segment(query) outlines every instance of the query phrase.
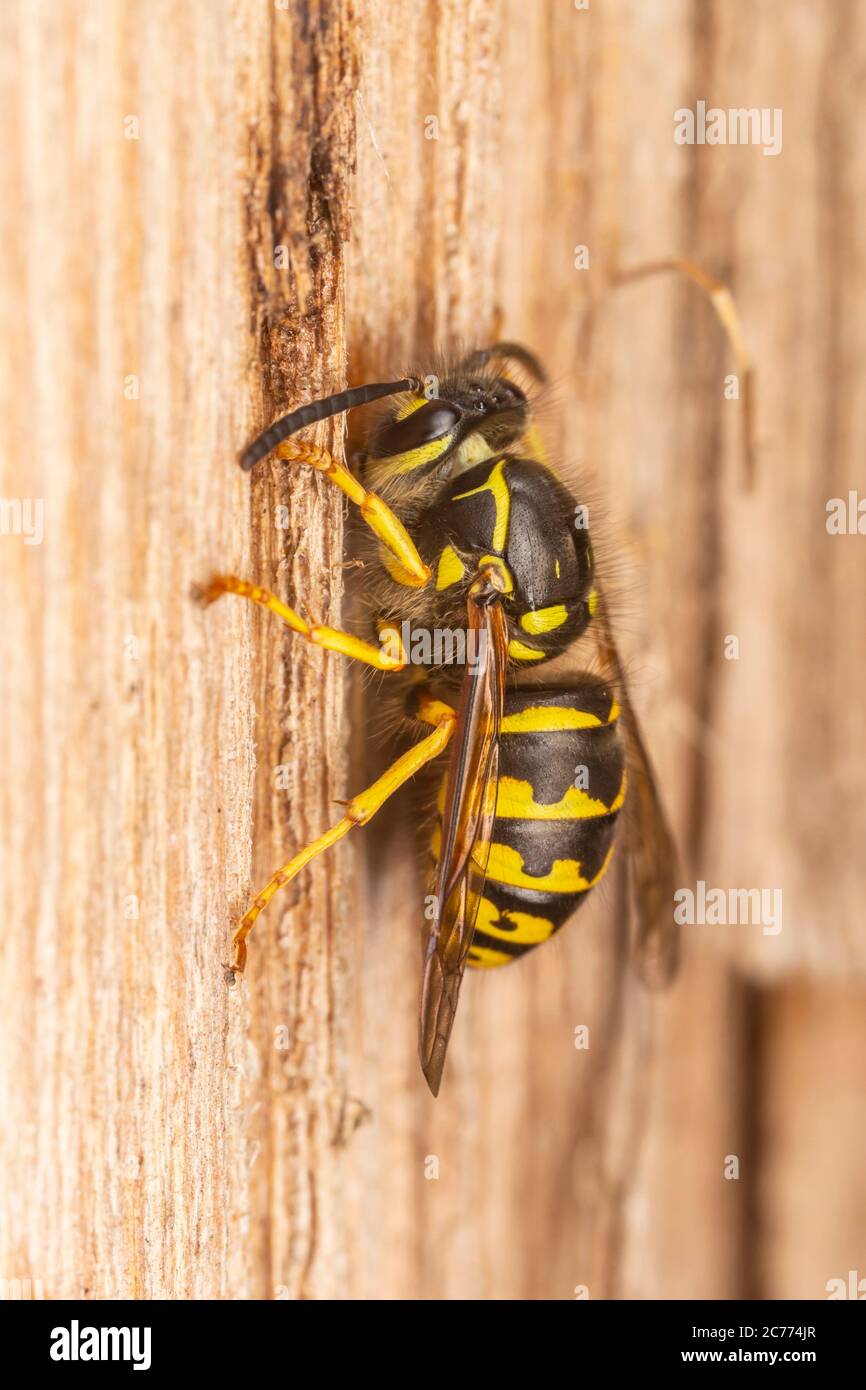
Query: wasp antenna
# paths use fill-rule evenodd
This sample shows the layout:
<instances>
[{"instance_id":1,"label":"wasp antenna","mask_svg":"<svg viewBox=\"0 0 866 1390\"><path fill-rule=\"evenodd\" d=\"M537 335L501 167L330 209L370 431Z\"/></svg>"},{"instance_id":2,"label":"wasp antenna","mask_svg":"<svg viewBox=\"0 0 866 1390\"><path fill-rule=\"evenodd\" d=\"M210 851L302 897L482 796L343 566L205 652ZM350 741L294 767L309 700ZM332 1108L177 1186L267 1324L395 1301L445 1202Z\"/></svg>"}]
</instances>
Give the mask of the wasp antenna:
<instances>
[{"instance_id":1,"label":"wasp antenna","mask_svg":"<svg viewBox=\"0 0 866 1390\"><path fill-rule=\"evenodd\" d=\"M378 399L408 391L420 391L424 386L418 378L408 377L398 381L383 383L372 383L344 391L303 406L279 419L254 439L240 455L240 466L244 471L248 471L287 437L310 425Z\"/></svg>"},{"instance_id":2,"label":"wasp antenna","mask_svg":"<svg viewBox=\"0 0 866 1390\"><path fill-rule=\"evenodd\" d=\"M486 348L475 351L465 360L464 365L469 370L486 365L491 359L496 358L518 362L522 366L542 385L546 384L547 376L536 356L529 349L515 342L499 341Z\"/></svg>"}]
</instances>

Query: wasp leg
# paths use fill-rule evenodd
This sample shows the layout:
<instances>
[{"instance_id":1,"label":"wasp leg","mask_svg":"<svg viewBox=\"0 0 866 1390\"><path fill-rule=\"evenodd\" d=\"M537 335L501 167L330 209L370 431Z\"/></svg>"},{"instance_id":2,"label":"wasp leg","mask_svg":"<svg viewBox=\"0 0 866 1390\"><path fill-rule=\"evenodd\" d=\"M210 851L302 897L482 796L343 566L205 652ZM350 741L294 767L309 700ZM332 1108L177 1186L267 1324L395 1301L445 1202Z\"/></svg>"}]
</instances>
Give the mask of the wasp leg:
<instances>
[{"instance_id":1,"label":"wasp leg","mask_svg":"<svg viewBox=\"0 0 866 1390\"><path fill-rule=\"evenodd\" d=\"M727 288L697 265L681 257L672 257L615 272L614 280L621 284L660 273L673 271L682 275L694 283L705 293L717 315L733 348L742 385L743 419L743 481L747 489L752 487L755 474L754 444L755 400L755 376L754 367L744 339L735 301Z\"/></svg>"},{"instance_id":2,"label":"wasp leg","mask_svg":"<svg viewBox=\"0 0 866 1390\"><path fill-rule=\"evenodd\" d=\"M305 865L348 833L354 826L366 824L388 799L395 792L418 771L445 750L452 736L456 721L456 711L446 704L422 693L415 711L416 717L433 726L433 731L399 758L368 788L352 798L346 805L344 816L322 835L308 845L274 873L270 880L256 896L242 918L233 937L233 962L227 968L233 975L244 970L247 954L246 940L257 918L279 889L292 880Z\"/></svg>"},{"instance_id":3,"label":"wasp leg","mask_svg":"<svg viewBox=\"0 0 866 1390\"><path fill-rule=\"evenodd\" d=\"M196 586L192 594L201 604L208 605L224 594L231 593L250 600L276 614L294 631L313 644L327 650L337 652L383 671L399 671L406 665L406 656L395 629L388 629L389 634L381 648L340 630L317 624L309 624L267 589L231 575L216 575L204 586Z\"/></svg>"},{"instance_id":4,"label":"wasp leg","mask_svg":"<svg viewBox=\"0 0 866 1390\"><path fill-rule=\"evenodd\" d=\"M405 587L423 588L431 579L431 571L421 558L409 534L399 519L378 494L367 492L358 479L326 451L304 440L289 439L280 444L276 450L277 456L285 461L303 463L320 472L338 487L359 509L364 520L390 553L391 559L387 566L391 576Z\"/></svg>"}]
</instances>

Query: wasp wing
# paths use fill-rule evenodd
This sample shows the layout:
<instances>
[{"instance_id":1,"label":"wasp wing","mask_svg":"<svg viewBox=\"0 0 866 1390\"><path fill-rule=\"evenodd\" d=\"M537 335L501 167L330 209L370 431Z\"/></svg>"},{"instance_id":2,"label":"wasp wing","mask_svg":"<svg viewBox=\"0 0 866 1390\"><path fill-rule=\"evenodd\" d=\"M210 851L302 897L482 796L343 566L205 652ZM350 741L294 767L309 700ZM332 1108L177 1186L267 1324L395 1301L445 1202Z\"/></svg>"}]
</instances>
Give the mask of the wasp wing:
<instances>
[{"instance_id":1,"label":"wasp wing","mask_svg":"<svg viewBox=\"0 0 866 1390\"><path fill-rule=\"evenodd\" d=\"M668 983L676 971L679 955L679 930L674 918L674 895L678 877L676 848L638 720L631 703L621 660L612 633L603 596L596 584L599 600L595 619L597 640L603 660L611 672L618 690L621 706L620 724L626 739L629 776L629 795L626 802L629 873L633 914L636 924L634 947L638 971L647 984L657 987Z\"/></svg>"},{"instance_id":2,"label":"wasp wing","mask_svg":"<svg viewBox=\"0 0 866 1390\"><path fill-rule=\"evenodd\" d=\"M484 887L496 801L499 749L507 660L507 626L498 590L475 584L468 595L469 631L476 634L478 661L464 675L447 778L440 848L435 884L435 913L424 944L424 965L419 1024L419 1052L423 1071L433 1095L438 1094L465 965Z\"/></svg>"}]
</instances>

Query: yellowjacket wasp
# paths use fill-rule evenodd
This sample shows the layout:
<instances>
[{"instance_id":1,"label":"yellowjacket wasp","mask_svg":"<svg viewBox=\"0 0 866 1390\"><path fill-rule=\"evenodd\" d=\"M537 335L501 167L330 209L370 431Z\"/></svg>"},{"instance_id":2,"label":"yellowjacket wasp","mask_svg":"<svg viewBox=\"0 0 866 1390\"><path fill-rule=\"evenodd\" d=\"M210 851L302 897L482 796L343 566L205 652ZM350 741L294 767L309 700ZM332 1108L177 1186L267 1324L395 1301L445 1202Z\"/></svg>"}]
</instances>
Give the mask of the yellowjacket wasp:
<instances>
[{"instance_id":1,"label":"yellowjacket wasp","mask_svg":"<svg viewBox=\"0 0 866 1390\"><path fill-rule=\"evenodd\" d=\"M265 588L229 575L216 575L198 595L205 603L232 592L270 609L306 640L403 680L402 706L423 735L368 788L350 800L337 823L279 868L249 905L234 934L231 973L244 971L249 930L275 893L317 855L372 817L398 788L449 750L433 846L432 908L425 931L419 1037L420 1062L432 1093L438 1094L464 969L505 965L555 934L605 874L616 844L620 811L625 807L637 963L649 982L665 982L675 969L678 944L673 916L676 852L616 648L587 529L574 526L577 504L547 461L521 375L542 384L545 374L531 351L503 341L442 367L440 374L365 385L302 406L266 429L240 456L245 471L268 454L319 470L357 506L370 538L366 566L379 643L306 621ZM323 449L291 436L317 422L386 397L391 401L360 455L364 482ZM406 614L425 631L464 632L472 640L460 656L412 667L402 634ZM534 673L585 635L594 640L602 676L583 670L563 685L543 682ZM706 289L739 350L738 328L728 294L686 263L675 263Z\"/></svg>"}]
</instances>

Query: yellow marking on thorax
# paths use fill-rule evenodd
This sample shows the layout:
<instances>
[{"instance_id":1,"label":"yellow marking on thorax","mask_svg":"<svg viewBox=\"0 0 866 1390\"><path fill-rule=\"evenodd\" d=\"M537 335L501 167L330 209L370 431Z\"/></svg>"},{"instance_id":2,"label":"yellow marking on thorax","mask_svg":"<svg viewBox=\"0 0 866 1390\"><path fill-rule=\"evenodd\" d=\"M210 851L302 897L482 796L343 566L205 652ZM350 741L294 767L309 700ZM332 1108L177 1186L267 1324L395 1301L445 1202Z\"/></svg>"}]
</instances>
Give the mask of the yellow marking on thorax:
<instances>
[{"instance_id":1,"label":"yellow marking on thorax","mask_svg":"<svg viewBox=\"0 0 866 1390\"><path fill-rule=\"evenodd\" d=\"M588 596L587 605L590 617L594 617L598 609L599 597L598 593L594 588Z\"/></svg>"},{"instance_id":2,"label":"yellow marking on thorax","mask_svg":"<svg viewBox=\"0 0 866 1390\"><path fill-rule=\"evenodd\" d=\"M537 635L552 631L561 626L568 620L568 610L562 603L544 608L530 611L522 615L520 619L520 627L529 634Z\"/></svg>"},{"instance_id":3,"label":"yellow marking on thorax","mask_svg":"<svg viewBox=\"0 0 866 1390\"><path fill-rule=\"evenodd\" d=\"M591 881L583 875L581 863L575 860L557 859L548 874L533 876L526 872L522 855L510 846L494 843L490 845L487 866L488 881L509 886L522 887L543 891L562 893L580 893L588 891L600 881L607 869L614 847L610 847L600 870Z\"/></svg>"},{"instance_id":4,"label":"yellow marking on thorax","mask_svg":"<svg viewBox=\"0 0 866 1390\"><path fill-rule=\"evenodd\" d=\"M592 797L584 790L573 786L568 788L562 798L557 802L547 804L535 802L532 784L525 780L504 776L499 779L496 804L496 814L498 818L543 821L557 821L595 818L609 815L622 804L623 793L622 786L613 805L609 807L602 800Z\"/></svg>"},{"instance_id":5,"label":"yellow marking on thorax","mask_svg":"<svg viewBox=\"0 0 866 1390\"><path fill-rule=\"evenodd\" d=\"M537 661L545 658L546 654L545 652L513 639L508 643L508 655L518 661Z\"/></svg>"},{"instance_id":6,"label":"yellow marking on thorax","mask_svg":"<svg viewBox=\"0 0 866 1390\"><path fill-rule=\"evenodd\" d=\"M504 457L493 467L485 482L475 488L454 497L454 501L463 500L490 490L493 497L495 506L495 521L492 548L499 552L503 552L506 544L511 502L509 489L504 474L505 461Z\"/></svg>"},{"instance_id":7,"label":"yellow marking on thorax","mask_svg":"<svg viewBox=\"0 0 866 1390\"><path fill-rule=\"evenodd\" d=\"M441 590L459 582L465 577L466 569L461 559L452 546L448 543L440 554L437 570L436 589Z\"/></svg>"},{"instance_id":8,"label":"yellow marking on thorax","mask_svg":"<svg viewBox=\"0 0 866 1390\"><path fill-rule=\"evenodd\" d=\"M513 593L514 587L512 575L509 569L499 555L484 555L478 562L478 569L480 570L487 566L494 568L502 579L504 593L509 594Z\"/></svg>"}]
</instances>

